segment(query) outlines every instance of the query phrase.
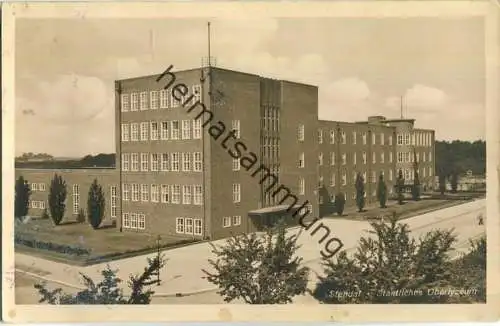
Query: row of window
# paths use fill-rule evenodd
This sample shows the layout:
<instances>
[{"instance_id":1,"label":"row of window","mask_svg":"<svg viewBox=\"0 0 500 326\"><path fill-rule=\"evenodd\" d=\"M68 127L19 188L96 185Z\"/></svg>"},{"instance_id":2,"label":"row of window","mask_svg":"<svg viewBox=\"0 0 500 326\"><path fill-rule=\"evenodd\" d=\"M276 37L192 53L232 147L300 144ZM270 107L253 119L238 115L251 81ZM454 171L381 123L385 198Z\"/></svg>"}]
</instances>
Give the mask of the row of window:
<instances>
[{"instance_id":1,"label":"row of window","mask_svg":"<svg viewBox=\"0 0 500 326\"><path fill-rule=\"evenodd\" d=\"M122 213L122 227L125 229L129 229L144 230L145 228L145 214L141 213Z\"/></svg>"},{"instance_id":2,"label":"row of window","mask_svg":"<svg viewBox=\"0 0 500 326\"><path fill-rule=\"evenodd\" d=\"M176 220L176 233L181 234L202 235L203 225L202 220L198 218L177 217Z\"/></svg>"},{"instance_id":3,"label":"row of window","mask_svg":"<svg viewBox=\"0 0 500 326\"><path fill-rule=\"evenodd\" d=\"M230 225L237 226L241 225L241 216L225 216L222 221L223 223L223 227L226 228L232 226Z\"/></svg>"},{"instance_id":4,"label":"row of window","mask_svg":"<svg viewBox=\"0 0 500 326\"><path fill-rule=\"evenodd\" d=\"M351 142L354 145L356 145L358 141L358 134L362 135L361 136L361 140L363 145L367 145L367 134L368 133L364 132L352 131ZM387 136L383 133L380 133L378 139L379 137L379 145L386 145L386 137L387 139L388 146L392 146L393 140L391 135ZM347 144L347 135L345 131L341 130L340 133L340 144ZM299 125L299 141L304 141L304 125ZM330 130L329 139L330 144L335 144L336 140L335 139L335 130ZM323 143L323 130L319 129L318 132L318 143L321 144ZM371 139L372 145L377 145L377 137L376 133L372 132L371 135Z\"/></svg>"},{"instance_id":5,"label":"row of window","mask_svg":"<svg viewBox=\"0 0 500 326\"><path fill-rule=\"evenodd\" d=\"M130 123L125 123L121 124L121 138L122 142L129 142L155 140L177 140L202 139L202 125L201 120L196 119L192 120L155 121L150 121Z\"/></svg>"},{"instance_id":6,"label":"row of window","mask_svg":"<svg viewBox=\"0 0 500 326\"><path fill-rule=\"evenodd\" d=\"M122 153L121 158L122 171L134 171L132 172L141 171L170 171L177 172L181 170L185 172L193 171L198 172L202 171L202 152L185 152L183 153L173 152L171 153Z\"/></svg>"},{"instance_id":7,"label":"row of window","mask_svg":"<svg viewBox=\"0 0 500 326\"><path fill-rule=\"evenodd\" d=\"M116 218L117 216L118 198L117 186L110 186L110 208L111 218ZM73 213L74 215L79 214L80 206L80 188L78 184L74 184L73 183L71 197L72 195L72 203Z\"/></svg>"},{"instance_id":8,"label":"row of window","mask_svg":"<svg viewBox=\"0 0 500 326\"><path fill-rule=\"evenodd\" d=\"M30 190L33 191L42 191L40 192L46 191L46 184L44 183L31 183L31 185Z\"/></svg>"},{"instance_id":9,"label":"row of window","mask_svg":"<svg viewBox=\"0 0 500 326\"><path fill-rule=\"evenodd\" d=\"M426 133L420 132L414 132L412 133L401 133L397 134L397 145L402 145L425 146L431 146L432 142L432 137L431 133L427 132Z\"/></svg>"},{"instance_id":10,"label":"row of window","mask_svg":"<svg viewBox=\"0 0 500 326\"><path fill-rule=\"evenodd\" d=\"M36 209L45 209L46 207L46 203L45 201L35 200L30 200L28 203L28 207Z\"/></svg>"},{"instance_id":11,"label":"row of window","mask_svg":"<svg viewBox=\"0 0 500 326\"><path fill-rule=\"evenodd\" d=\"M159 203L157 202L174 204L199 205L203 205L203 190L202 185L164 185L166 184L159 185L155 184L151 185L143 184L131 184L122 184L122 197L123 201L131 201L138 202L136 201Z\"/></svg>"},{"instance_id":12,"label":"row of window","mask_svg":"<svg viewBox=\"0 0 500 326\"><path fill-rule=\"evenodd\" d=\"M202 100L202 94L201 85L192 85L192 94L190 95L181 96L181 101L177 100L174 96L171 89L168 89L151 91L133 92L129 94L121 94L121 111L125 112L151 109L152 110L178 107L185 104L187 100L191 97L190 104L192 105L199 101L200 103Z\"/></svg>"},{"instance_id":13,"label":"row of window","mask_svg":"<svg viewBox=\"0 0 500 326\"><path fill-rule=\"evenodd\" d=\"M415 162L415 157L417 162L431 162L432 160L432 152L429 152L427 156L425 151L422 153L422 157L420 157L420 153L416 153L414 156L414 152L398 152L398 163L402 163ZM422 160L419 159L422 158Z\"/></svg>"}]
</instances>

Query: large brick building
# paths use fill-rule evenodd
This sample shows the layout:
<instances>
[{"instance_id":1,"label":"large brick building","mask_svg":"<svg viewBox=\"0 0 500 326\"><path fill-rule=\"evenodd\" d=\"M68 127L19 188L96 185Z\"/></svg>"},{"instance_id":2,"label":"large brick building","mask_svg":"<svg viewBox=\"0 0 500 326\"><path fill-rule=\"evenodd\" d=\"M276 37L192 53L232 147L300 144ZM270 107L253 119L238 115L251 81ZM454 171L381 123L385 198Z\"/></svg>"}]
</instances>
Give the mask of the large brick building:
<instances>
[{"instance_id":1,"label":"large brick building","mask_svg":"<svg viewBox=\"0 0 500 326\"><path fill-rule=\"evenodd\" d=\"M320 205L331 202L337 192L345 194L347 205L354 205L354 182L356 173L362 173L366 182L366 195L368 202L375 201L376 178L382 172L391 192L399 168L403 169L409 183L412 177L409 162L397 160L415 147L423 160L421 178L431 183L434 167L434 132L413 129L413 120L386 120L382 117L371 117L365 122L350 123L318 120L318 90L316 86L266 78L256 75L212 67L172 72L170 68L162 74L115 81L115 113L116 169L67 170L62 173L69 185L68 200L72 200L71 189L86 189L81 198L82 202L94 177L109 191L110 202L108 216L116 220L118 230L126 232L148 232L174 236L219 239L240 232L250 232L256 230L271 217L285 213L290 205L301 208L300 213L309 211L309 217L321 216ZM49 183L55 171L18 169L15 174L22 175L31 183ZM427 134L427 142L420 141L419 134ZM70 217L77 211L70 208L67 213ZM32 200L41 200L35 191ZM405 142L409 132L410 144ZM35 210L41 211L37 203Z\"/></svg>"}]
</instances>

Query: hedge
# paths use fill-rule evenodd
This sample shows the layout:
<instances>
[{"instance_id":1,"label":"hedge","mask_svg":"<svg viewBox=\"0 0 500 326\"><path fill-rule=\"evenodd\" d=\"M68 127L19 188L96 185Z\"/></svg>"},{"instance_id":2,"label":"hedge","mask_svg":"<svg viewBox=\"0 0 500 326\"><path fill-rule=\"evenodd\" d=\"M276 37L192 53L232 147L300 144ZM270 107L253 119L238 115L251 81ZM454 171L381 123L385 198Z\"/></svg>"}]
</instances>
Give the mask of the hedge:
<instances>
[{"instance_id":1,"label":"hedge","mask_svg":"<svg viewBox=\"0 0 500 326\"><path fill-rule=\"evenodd\" d=\"M91 254L91 250L84 248L67 245L56 244L51 242L46 242L33 239L25 238L19 235L15 235L14 239L16 244L28 247L33 248L51 251L64 254L75 256L87 256Z\"/></svg>"}]
</instances>

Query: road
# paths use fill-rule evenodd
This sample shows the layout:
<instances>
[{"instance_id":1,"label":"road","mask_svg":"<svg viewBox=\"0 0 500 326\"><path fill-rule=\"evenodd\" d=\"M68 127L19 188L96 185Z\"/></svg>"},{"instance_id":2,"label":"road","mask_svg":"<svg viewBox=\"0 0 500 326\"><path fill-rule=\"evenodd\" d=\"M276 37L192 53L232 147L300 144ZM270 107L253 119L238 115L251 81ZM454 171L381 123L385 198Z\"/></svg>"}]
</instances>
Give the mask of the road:
<instances>
[{"instance_id":1,"label":"road","mask_svg":"<svg viewBox=\"0 0 500 326\"><path fill-rule=\"evenodd\" d=\"M209 269L208 259L213 257L209 243L202 243L165 251L168 262L162 273L162 284L154 289L158 295L154 303L223 303L213 301L217 299L213 286L204 279L202 269ZM155 255L138 256L108 263L82 267L73 266L23 254L15 253L16 267L18 271L36 268L36 272L27 275L35 276L43 270L43 278L53 284L65 285L76 289L81 288L80 273L84 273L92 278L100 278L100 271L108 265L113 269L118 269L118 276L125 281L130 274L136 274L141 272L146 263L146 258ZM465 252L469 246L468 240L485 232L485 226L477 224L477 216L481 214L485 216L486 199L481 199L472 202L439 210L404 220L410 227L413 236L418 237L433 229L449 229L454 228L458 238L458 242L455 246L458 251ZM315 273L321 273L321 256L320 251L324 249L324 244L317 243L322 236L322 229L312 237L309 231L297 227L289 230L290 235L300 233L298 241L301 246L297 255L304 257L304 264L312 270L310 284L315 284ZM360 237L367 235L366 231L370 228L368 222L339 219L326 219L321 222L328 226L332 232L331 236L335 236L343 241L344 249L351 251L355 248ZM203 292L202 294L186 296L178 298L171 296L176 293L193 294ZM297 298L297 303L310 303L310 297ZM216 245L222 244L226 240L219 240L212 243ZM210 302L200 301L204 298Z\"/></svg>"}]
</instances>

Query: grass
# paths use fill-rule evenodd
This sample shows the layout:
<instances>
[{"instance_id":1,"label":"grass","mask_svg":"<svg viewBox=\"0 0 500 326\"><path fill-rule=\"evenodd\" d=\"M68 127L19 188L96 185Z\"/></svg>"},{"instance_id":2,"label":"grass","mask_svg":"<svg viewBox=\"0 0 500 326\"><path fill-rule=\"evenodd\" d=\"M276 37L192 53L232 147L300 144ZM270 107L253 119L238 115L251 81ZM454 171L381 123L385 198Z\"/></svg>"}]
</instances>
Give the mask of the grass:
<instances>
[{"instance_id":1,"label":"grass","mask_svg":"<svg viewBox=\"0 0 500 326\"><path fill-rule=\"evenodd\" d=\"M91 250L90 256L74 256L42 249L32 248L20 245L15 246L17 250L45 258L80 265L87 265L104 262L116 259L123 258L156 251L158 247L157 236L144 233L120 232L115 228L104 228L95 230L87 224L70 223L54 226L50 219L33 219L25 224L21 223L16 225L16 233L29 238L33 238L39 241L49 242L89 249ZM161 235L160 246L161 249L176 247L188 243L192 243L198 240L165 236Z\"/></svg>"}]
</instances>

